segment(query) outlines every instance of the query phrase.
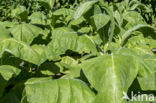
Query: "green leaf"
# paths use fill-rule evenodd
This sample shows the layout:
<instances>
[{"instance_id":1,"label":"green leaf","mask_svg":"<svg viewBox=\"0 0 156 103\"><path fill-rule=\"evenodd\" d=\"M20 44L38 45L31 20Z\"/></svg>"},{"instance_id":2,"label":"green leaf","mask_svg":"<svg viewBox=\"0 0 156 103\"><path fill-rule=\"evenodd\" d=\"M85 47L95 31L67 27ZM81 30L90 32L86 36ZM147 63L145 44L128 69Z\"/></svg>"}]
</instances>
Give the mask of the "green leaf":
<instances>
[{"instance_id":1,"label":"green leaf","mask_svg":"<svg viewBox=\"0 0 156 103\"><path fill-rule=\"evenodd\" d=\"M21 70L9 65L3 65L1 66L0 67L0 83L1 81L0 86L0 97L2 96L2 92L3 93L8 81L13 77L17 76L20 72Z\"/></svg>"},{"instance_id":2,"label":"green leaf","mask_svg":"<svg viewBox=\"0 0 156 103\"><path fill-rule=\"evenodd\" d=\"M39 1L43 7L44 6L46 9L51 10L52 9L55 3L55 0L33 0L35 1Z\"/></svg>"},{"instance_id":3,"label":"green leaf","mask_svg":"<svg viewBox=\"0 0 156 103\"><path fill-rule=\"evenodd\" d=\"M108 14L110 18L111 24L110 25L110 29L109 27L108 32L109 38L108 43L106 51L111 48L111 43L114 35L115 27L115 21L113 11L112 9L105 6L102 8L105 9ZM105 40L104 38L103 40Z\"/></svg>"},{"instance_id":4,"label":"green leaf","mask_svg":"<svg viewBox=\"0 0 156 103\"><path fill-rule=\"evenodd\" d=\"M38 53L39 51L37 52L32 48L28 45L21 41L17 41L17 40L10 38L12 39L5 39L2 41L0 41L0 55L1 57L4 52L8 52L15 56L16 57L17 57L26 61L30 62L31 63L35 63L33 64L39 65L45 61L47 59L45 59L46 57L44 53L42 54Z\"/></svg>"},{"instance_id":5,"label":"green leaf","mask_svg":"<svg viewBox=\"0 0 156 103\"><path fill-rule=\"evenodd\" d=\"M92 59L84 61L82 65L83 71L91 85L93 87L98 91L98 94L95 100L95 103L125 103L125 100L121 97L123 97L123 92L127 92L130 86L136 77L138 73L139 67L141 67L138 61L132 56L116 54L113 54L109 55L105 55Z\"/></svg>"},{"instance_id":6,"label":"green leaf","mask_svg":"<svg viewBox=\"0 0 156 103\"><path fill-rule=\"evenodd\" d=\"M44 25L48 25L49 24L47 19L46 15L42 14L44 13L39 12L35 12L28 18L31 20L31 24L35 24Z\"/></svg>"},{"instance_id":7,"label":"green leaf","mask_svg":"<svg viewBox=\"0 0 156 103\"><path fill-rule=\"evenodd\" d=\"M0 24L0 40L7 39L5 38L10 38L10 32L2 26Z\"/></svg>"},{"instance_id":8,"label":"green leaf","mask_svg":"<svg viewBox=\"0 0 156 103\"><path fill-rule=\"evenodd\" d=\"M150 36L154 38L156 37L155 34L156 36L156 31L155 33L156 29L155 28L149 25L138 24L138 25L128 30L123 34L122 39L122 45L124 45L124 44L128 38L132 35L132 32L136 31L140 31L141 32L146 36Z\"/></svg>"},{"instance_id":9,"label":"green leaf","mask_svg":"<svg viewBox=\"0 0 156 103\"><path fill-rule=\"evenodd\" d=\"M85 83L79 80L73 79L65 79L53 80L50 78L34 78L29 80L25 83L26 87L25 89L26 93L27 101L30 103L93 103L95 96L94 94L88 87Z\"/></svg>"},{"instance_id":10,"label":"green leaf","mask_svg":"<svg viewBox=\"0 0 156 103\"><path fill-rule=\"evenodd\" d=\"M97 31L98 30L105 26L105 25L109 22L110 18L108 15L104 14L98 14L94 15L91 19L92 19L92 23L91 23L94 27L94 29L95 27Z\"/></svg>"},{"instance_id":11,"label":"green leaf","mask_svg":"<svg viewBox=\"0 0 156 103\"><path fill-rule=\"evenodd\" d=\"M156 56L147 55L142 58L147 62L150 67L151 67L152 73L148 73L148 75L143 77L138 77L138 79L140 86L142 90L156 90Z\"/></svg>"},{"instance_id":12,"label":"green leaf","mask_svg":"<svg viewBox=\"0 0 156 103\"><path fill-rule=\"evenodd\" d=\"M80 54L93 52L97 52L96 46L95 45L91 38L90 38L86 35L80 35L72 30L73 29L65 28L58 28L54 30L53 29L52 36L52 41L48 44L47 49L47 57L49 57L49 59L56 60L60 59L60 55L65 53L67 50L71 50L75 52L78 52Z\"/></svg>"},{"instance_id":13,"label":"green leaf","mask_svg":"<svg viewBox=\"0 0 156 103\"><path fill-rule=\"evenodd\" d=\"M69 15L73 16L74 12L74 10L65 8L61 8L53 12L53 15L58 16L64 15L62 16L66 17L64 16L69 16Z\"/></svg>"},{"instance_id":14,"label":"green leaf","mask_svg":"<svg viewBox=\"0 0 156 103\"><path fill-rule=\"evenodd\" d=\"M19 23L17 22L13 22L7 21L1 22L0 20L0 25L1 25L6 28L14 27L15 25L19 25Z\"/></svg>"},{"instance_id":15,"label":"green leaf","mask_svg":"<svg viewBox=\"0 0 156 103\"><path fill-rule=\"evenodd\" d=\"M130 48L136 52L140 55L145 55L149 54L150 55L154 55L153 51L152 53L152 48L156 48L156 41L152 39L145 38L142 36L135 36L131 38L130 38L127 43L128 44L126 44L128 48Z\"/></svg>"},{"instance_id":16,"label":"green leaf","mask_svg":"<svg viewBox=\"0 0 156 103\"><path fill-rule=\"evenodd\" d=\"M124 24L123 24L125 29L127 30L139 24L146 24L143 18L140 13L133 11L128 11L130 12L125 12L123 15L124 18L122 18L126 21L123 21L128 23Z\"/></svg>"},{"instance_id":17,"label":"green leaf","mask_svg":"<svg viewBox=\"0 0 156 103\"><path fill-rule=\"evenodd\" d=\"M67 57L63 57L60 63L65 69L69 69L68 70L63 72L67 75L65 75L61 78L73 78L80 77L80 75L81 65L78 63L79 62L70 57L66 56Z\"/></svg>"},{"instance_id":18,"label":"green leaf","mask_svg":"<svg viewBox=\"0 0 156 103\"><path fill-rule=\"evenodd\" d=\"M19 16L20 17L22 21L26 21L28 16L28 13L25 7L24 6L20 6L15 9L13 9L11 13L12 17L18 17Z\"/></svg>"},{"instance_id":19,"label":"green leaf","mask_svg":"<svg viewBox=\"0 0 156 103\"><path fill-rule=\"evenodd\" d=\"M28 44L31 44L35 37L36 37L40 34L42 33L42 29L36 26L29 24L22 23L22 24L17 25L11 28L10 27L11 34L12 32L13 38L16 38L14 39L22 41Z\"/></svg>"},{"instance_id":20,"label":"green leaf","mask_svg":"<svg viewBox=\"0 0 156 103\"><path fill-rule=\"evenodd\" d=\"M122 49L119 49L117 53L119 54L132 56L136 58L136 60L140 62L141 64L141 66L139 66L139 70L137 79L138 79L140 86L142 90L156 90L156 73L155 75L156 71L155 73L156 69L155 71L156 64L155 66L156 62L156 57L151 55L147 55L143 57L140 56L135 52L130 49L120 48Z\"/></svg>"},{"instance_id":21,"label":"green leaf","mask_svg":"<svg viewBox=\"0 0 156 103\"><path fill-rule=\"evenodd\" d=\"M77 19L84 15L85 13L91 9L94 4L98 2L97 0L92 0L94 1L88 1L81 4L77 9L74 15L74 19Z\"/></svg>"}]
</instances>

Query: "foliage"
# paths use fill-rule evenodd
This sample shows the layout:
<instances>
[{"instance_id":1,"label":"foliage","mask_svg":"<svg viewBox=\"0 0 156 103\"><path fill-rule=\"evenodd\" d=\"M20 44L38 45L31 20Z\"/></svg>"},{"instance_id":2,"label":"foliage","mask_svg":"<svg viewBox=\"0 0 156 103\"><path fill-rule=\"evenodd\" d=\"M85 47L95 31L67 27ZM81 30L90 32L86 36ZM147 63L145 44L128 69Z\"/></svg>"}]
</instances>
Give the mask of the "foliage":
<instances>
[{"instance_id":1,"label":"foliage","mask_svg":"<svg viewBox=\"0 0 156 103\"><path fill-rule=\"evenodd\" d=\"M156 97L156 26L156 8L155 0L6 0L0 1L0 103L130 103L134 101L123 99L124 93L131 97L131 91L138 92L141 94L152 94ZM141 101L142 103L147 101Z\"/></svg>"}]
</instances>

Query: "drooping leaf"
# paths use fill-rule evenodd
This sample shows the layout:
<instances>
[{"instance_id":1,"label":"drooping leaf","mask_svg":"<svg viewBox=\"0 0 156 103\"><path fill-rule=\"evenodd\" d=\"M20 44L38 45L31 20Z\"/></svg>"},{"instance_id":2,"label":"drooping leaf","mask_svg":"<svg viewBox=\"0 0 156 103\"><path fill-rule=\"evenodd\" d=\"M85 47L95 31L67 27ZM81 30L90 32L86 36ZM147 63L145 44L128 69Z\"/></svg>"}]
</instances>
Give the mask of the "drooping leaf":
<instances>
[{"instance_id":1,"label":"drooping leaf","mask_svg":"<svg viewBox=\"0 0 156 103\"><path fill-rule=\"evenodd\" d=\"M25 83L26 87L25 89L26 93L27 101L30 103L65 103L93 103L95 96L94 94L88 87L85 83L79 80L73 79L65 79L53 80L50 78L34 78L29 80Z\"/></svg>"},{"instance_id":2,"label":"drooping leaf","mask_svg":"<svg viewBox=\"0 0 156 103\"><path fill-rule=\"evenodd\" d=\"M11 34L12 32L13 38L16 38L14 39L22 41L28 44L31 44L34 38L38 36L38 35L42 33L42 29L33 25L24 23L17 25L11 28L10 27Z\"/></svg>"},{"instance_id":3,"label":"drooping leaf","mask_svg":"<svg viewBox=\"0 0 156 103\"><path fill-rule=\"evenodd\" d=\"M16 57L17 57L26 61L30 62L31 63L35 63L33 64L39 65L45 61L45 57L46 57L43 52L43 54L38 53L39 51L37 52L32 48L28 45L21 41L16 40L11 38L12 39L4 39L4 40L0 42L0 55L1 57L4 52L8 52L15 56Z\"/></svg>"},{"instance_id":4,"label":"drooping leaf","mask_svg":"<svg viewBox=\"0 0 156 103\"><path fill-rule=\"evenodd\" d=\"M1 65L0 68L0 83L1 81L0 86L0 98L2 96L2 92L3 93L8 81L13 77L18 75L19 74L21 70L12 66L8 65Z\"/></svg>"},{"instance_id":5,"label":"drooping leaf","mask_svg":"<svg viewBox=\"0 0 156 103\"><path fill-rule=\"evenodd\" d=\"M63 54L68 50L72 50L72 51L80 53L80 54L84 53L97 52L96 47L94 43L91 38L90 38L86 35L80 35L72 30L73 29L65 28L57 28L59 29L55 29L52 34L52 41L48 44L47 49L47 58L48 56L50 60L51 59L56 60L60 58L59 56L62 54Z\"/></svg>"},{"instance_id":6,"label":"drooping leaf","mask_svg":"<svg viewBox=\"0 0 156 103\"><path fill-rule=\"evenodd\" d=\"M138 24L138 25L128 30L123 34L122 39L122 45L124 45L124 44L128 38L132 35L132 32L137 31L141 31L139 32L143 33L144 36L150 36L154 38L154 40L156 36L155 36L156 34L155 30L156 30L155 28L149 25Z\"/></svg>"}]
</instances>

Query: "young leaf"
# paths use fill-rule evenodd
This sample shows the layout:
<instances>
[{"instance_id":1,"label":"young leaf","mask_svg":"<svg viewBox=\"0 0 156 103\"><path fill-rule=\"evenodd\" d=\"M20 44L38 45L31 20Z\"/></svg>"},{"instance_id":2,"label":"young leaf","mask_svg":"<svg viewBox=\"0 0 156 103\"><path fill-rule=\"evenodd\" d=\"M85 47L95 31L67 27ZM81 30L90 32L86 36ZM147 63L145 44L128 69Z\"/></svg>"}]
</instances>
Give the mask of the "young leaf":
<instances>
[{"instance_id":1,"label":"young leaf","mask_svg":"<svg viewBox=\"0 0 156 103\"><path fill-rule=\"evenodd\" d=\"M78 19L79 18L83 15L89 10L91 9L94 4L98 2L97 0L92 0L94 1L88 1L80 5L80 7L78 7L74 15L74 19Z\"/></svg>"}]
</instances>

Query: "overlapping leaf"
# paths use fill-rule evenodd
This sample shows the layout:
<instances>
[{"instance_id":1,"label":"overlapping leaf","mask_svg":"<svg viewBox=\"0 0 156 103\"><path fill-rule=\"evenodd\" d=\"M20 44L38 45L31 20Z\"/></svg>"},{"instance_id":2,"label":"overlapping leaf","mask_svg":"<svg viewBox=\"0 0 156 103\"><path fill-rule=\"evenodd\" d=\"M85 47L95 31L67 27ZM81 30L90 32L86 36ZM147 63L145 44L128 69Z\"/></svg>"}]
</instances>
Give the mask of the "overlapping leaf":
<instances>
[{"instance_id":1,"label":"overlapping leaf","mask_svg":"<svg viewBox=\"0 0 156 103\"><path fill-rule=\"evenodd\" d=\"M1 81L0 86L0 96L2 96L2 92L3 93L8 81L13 77L18 75L19 74L21 70L12 66L8 65L4 65L0 66L0 83Z\"/></svg>"},{"instance_id":2,"label":"overlapping leaf","mask_svg":"<svg viewBox=\"0 0 156 103\"><path fill-rule=\"evenodd\" d=\"M72 30L73 29L65 28L57 28L59 29L55 29L52 34L52 41L48 44L47 49L47 57L49 57L51 59L55 60L59 59L59 56L63 54L68 50L73 50L71 51L77 52L81 54L84 53L97 52L96 46L95 45L93 41L86 35L80 35Z\"/></svg>"},{"instance_id":3,"label":"overlapping leaf","mask_svg":"<svg viewBox=\"0 0 156 103\"><path fill-rule=\"evenodd\" d=\"M4 40L0 42L0 56L2 56L4 52L8 52L14 55L14 56L29 62L32 63L37 64L35 65L39 65L45 61L46 56L43 54L37 53L41 51L36 52L34 49L33 49L28 45L21 41L19 41L11 38L9 39L4 39Z\"/></svg>"},{"instance_id":4,"label":"overlapping leaf","mask_svg":"<svg viewBox=\"0 0 156 103\"><path fill-rule=\"evenodd\" d=\"M95 95L88 87L85 83L79 80L73 79L65 79L53 80L50 78L40 78L36 79L34 78L29 80L25 83L26 87L25 89L26 95L25 95L28 102L29 103L64 103L93 103L95 96Z\"/></svg>"},{"instance_id":5,"label":"overlapping leaf","mask_svg":"<svg viewBox=\"0 0 156 103\"><path fill-rule=\"evenodd\" d=\"M83 15L89 10L91 9L94 4L98 2L97 0L92 0L94 1L88 1L80 5L80 8L79 6L75 13L74 18L77 19L81 17Z\"/></svg>"},{"instance_id":6,"label":"overlapping leaf","mask_svg":"<svg viewBox=\"0 0 156 103\"><path fill-rule=\"evenodd\" d=\"M17 25L11 28L10 29L11 32L13 36L16 40L19 40L24 42L28 44L31 44L34 38L38 36L38 35L42 33L42 29L33 25L24 23Z\"/></svg>"}]
</instances>

